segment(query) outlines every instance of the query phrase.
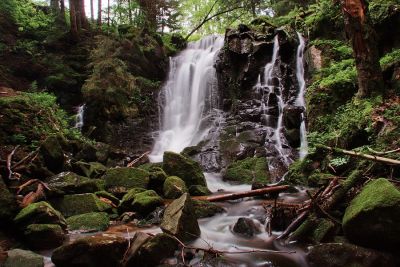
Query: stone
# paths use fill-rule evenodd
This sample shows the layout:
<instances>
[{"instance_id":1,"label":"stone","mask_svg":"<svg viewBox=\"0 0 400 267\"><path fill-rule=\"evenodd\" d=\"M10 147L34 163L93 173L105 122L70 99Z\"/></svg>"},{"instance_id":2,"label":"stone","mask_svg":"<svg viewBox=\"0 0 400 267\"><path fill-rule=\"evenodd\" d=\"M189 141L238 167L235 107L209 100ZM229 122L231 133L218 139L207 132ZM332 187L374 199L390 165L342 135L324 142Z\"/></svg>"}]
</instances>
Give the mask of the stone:
<instances>
[{"instance_id":1,"label":"stone","mask_svg":"<svg viewBox=\"0 0 400 267\"><path fill-rule=\"evenodd\" d=\"M134 195L134 199L132 203L132 210L139 213L143 215L146 215L153 211L158 207L163 205L163 201L161 197L153 190L147 190L145 191Z\"/></svg>"},{"instance_id":2,"label":"stone","mask_svg":"<svg viewBox=\"0 0 400 267\"><path fill-rule=\"evenodd\" d=\"M311 248L306 258L310 267L322 267L320 266L329 267L374 267L379 266L392 267L399 266L395 259L389 254L388 254L373 250L346 243L326 243L311 247Z\"/></svg>"},{"instance_id":3,"label":"stone","mask_svg":"<svg viewBox=\"0 0 400 267\"><path fill-rule=\"evenodd\" d=\"M142 169L136 168L132 168L125 167L121 168L114 168L107 170L103 178L105 181L105 185L106 191L117 194L122 194L126 193L129 189L136 188L147 188L149 181L149 172Z\"/></svg>"},{"instance_id":4,"label":"stone","mask_svg":"<svg viewBox=\"0 0 400 267\"><path fill-rule=\"evenodd\" d=\"M163 187L163 193L166 198L171 199L175 199L188 192L188 190L183 180L176 176L169 176L165 181Z\"/></svg>"},{"instance_id":5,"label":"stone","mask_svg":"<svg viewBox=\"0 0 400 267\"><path fill-rule=\"evenodd\" d=\"M189 241L195 239L200 236L201 233L197 219L193 211L193 206L192 201L188 193L185 193L179 198L170 203L166 209L160 226L163 232L170 234L175 236L182 241Z\"/></svg>"},{"instance_id":6,"label":"stone","mask_svg":"<svg viewBox=\"0 0 400 267\"><path fill-rule=\"evenodd\" d=\"M4 264L4 267L44 267L44 261L43 256L37 254L31 251L19 249L14 249L9 251L8 252L8 256Z\"/></svg>"},{"instance_id":7,"label":"stone","mask_svg":"<svg viewBox=\"0 0 400 267\"><path fill-rule=\"evenodd\" d=\"M60 225L62 229L66 229L67 225L65 219L61 213L53 208L49 203L42 201L41 202L33 203L22 209L17 215L14 219L14 222L18 225L22 226L26 226L32 224L55 224Z\"/></svg>"},{"instance_id":8,"label":"stone","mask_svg":"<svg viewBox=\"0 0 400 267\"><path fill-rule=\"evenodd\" d=\"M178 243L176 239L169 235L164 233L160 233L162 234L158 234L152 238L148 238L135 252L127 261L124 267L133 267L140 266L147 267L156 266L161 263L163 259L174 256L174 252L178 247Z\"/></svg>"},{"instance_id":9,"label":"stone","mask_svg":"<svg viewBox=\"0 0 400 267\"><path fill-rule=\"evenodd\" d=\"M150 178L149 180L148 189L150 189L155 190L159 195L163 194L163 186L165 181L167 177L167 175L162 168L158 167L153 167L149 170L150 174Z\"/></svg>"},{"instance_id":10,"label":"stone","mask_svg":"<svg viewBox=\"0 0 400 267\"><path fill-rule=\"evenodd\" d=\"M24 232L24 237L30 248L37 250L49 249L57 247L63 244L64 240L66 239L66 235L63 229L59 225L55 224L32 224L27 226Z\"/></svg>"},{"instance_id":11,"label":"stone","mask_svg":"<svg viewBox=\"0 0 400 267\"><path fill-rule=\"evenodd\" d=\"M233 232L242 236L247 237L252 237L260 233L260 231L258 227L253 220L249 218L248 218L243 217L239 218L233 227Z\"/></svg>"},{"instance_id":12,"label":"stone","mask_svg":"<svg viewBox=\"0 0 400 267\"><path fill-rule=\"evenodd\" d=\"M120 200L112 194L106 191L99 191L94 193L97 197L102 198L104 198L111 201L114 205L118 206L120 204Z\"/></svg>"},{"instance_id":13,"label":"stone","mask_svg":"<svg viewBox=\"0 0 400 267\"><path fill-rule=\"evenodd\" d=\"M62 246L54 250L51 259L54 264L58 267L112 267L119 266L129 245L129 240L121 237L103 234L94 236L81 238L76 240L71 243Z\"/></svg>"},{"instance_id":14,"label":"stone","mask_svg":"<svg viewBox=\"0 0 400 267\"><path fill-rule=\"evenodd\" d=\"M101 190L101 189L97 180L84 177L71 172L63 172L58 174L47 179L46 182L51 190L49 193L50 196L61 196L67 194L92 193Z\"/></svg>"},{"instance_id":15,"label":"stone","mask_svg":"<svg viewBox=\"0 0 400 267\"><path fill-rule=\"evenodd\" d=\"M88 193L86 194L82 194L66 195L62 198L52 199L51 202L65 217L68 217L80 214L88 213L93 212L98 212L109 211L112 209L111 205L100 200L97 196L92 193Z\"/></svg>"},{"instance_id":16,"label":"stone","mask_svg":"<svg viewBox=\"0 0 400 267\"><path fill-rule=\"evenodd\" d=\"M64 154L61 146L56 136L49 136L42 144L40 150L41 153L44 159L45 164L47 168L51 171L55 173L61 172L64 166Z\"/></svg>"},{"instance_id":17,"label":"stone","mask_svg":"<svg viewBox=\"0 0 400 267\"><path fill-rule=\"evenodd\" d=\"M135 195L142 192L146 191L146 189L140 188L132 188L124 195L118 207L118 210L121 215L123 212L132 210L132 204L135 198Z\"/></svg>"},{"instance_id":18,"label":"stone","mask_svg":"<svg viewBox=\"0 0 400 267\"><path fill-rule=\"evenodd\" d=\"M145 243L152 238L149 234L141 232L135 232L135 233L130 243L131 243L129 249L126 254L127 255L123 262L122 266L125 267L131 266L136 260L136 258L140 249L144 243Z\"/></svg>"},{"instance_id":19,"label":"stone","mask_svg":"<svg viewBox=\"0 0 400 267\"><path fill-rule=\"evenodd\" d=\"M106 172L107 168L102 164L98 162L89 162L80 161L72 163L72 166L75 172L86 177L93 178L98 178L100 177Z\"/></svg>"},{"instance_id":20,"label":"stone","mask_svg":"<svg viewBox=\"0 0 400 267\"><path fill-rule=\"evenodd\" d=\"M0 177L0 221L10 221L14 217L17 210L17 204L15 199L8 189L1 176Z\"/></svg>"},{"instance_id":21,"label":"stone","mask_svg":"<svg viewBox=\"0 0 400 267\"><path fill-rule=\"evenodd\" d=\"M342 223L345 236L351 241L356 244L368 247L380 249L392 249L400 246L400 216L400 191L387 180L383 178L379 178L368 183L354 199L350 203L345 212Z\"/></svg>"},{"instance_id":22,"label":"stone","mask_svg":"<svg viewBox=\"0 0 400 267\"><path fill-rule=\"evenodd\" d=\"M198 185L207 186L205 178L199 163L191 159L179 154L172 152L165 152L163 158L163 169L168 175L173 176L177 176L181 178L185 183L187 187L194 185Z\"/></svg>"},{"instance_id":23,"label":"stone","mask_svg":"<svg viewBox=\"0 0 400 267\"><path fill-rule=\"evenodd\" d=\"M250 184L254 182L266 183L270 181L268 168L266 158L262 158L250 157L252 158L247 158L243 160L239 160L229 165L223 175L223 179L225 180L238 182L244 184Z\"/></svg>"},{"instance_id":24,"label":"stone","mask_svg":"<svg viewBox=\"0 0 400 267\"><path fill-rule=\"evenodd\" d=\"M92 213L88 213L72 216L66 219L68 225L68 229L71 230L94 231L106 231L109 226L110 220L108 214L104 212L90 212Z\"/></svg>"},{"instance_id":25,"label":"stone","mask_svg":"<svg viewBox=\"0 0 400 267\"><path fill-rule=\"evenodd\" d=\"M207 187L199 185L194 185L190 187L189 190L190 195L195 196L203 196L210 195L212 193Z\"/></svg>"},{"instance_id":26,"label":"stone","mask_svg":"<svg viewBox=\"0 0 400 267\"><path fill-rule=\"evenodd\" d=\"M225 209L212 202L200 200L192 200L195 214L198 219L203 218L211 217L219 213L225 212Z\"/></svg>"}]
</instances>

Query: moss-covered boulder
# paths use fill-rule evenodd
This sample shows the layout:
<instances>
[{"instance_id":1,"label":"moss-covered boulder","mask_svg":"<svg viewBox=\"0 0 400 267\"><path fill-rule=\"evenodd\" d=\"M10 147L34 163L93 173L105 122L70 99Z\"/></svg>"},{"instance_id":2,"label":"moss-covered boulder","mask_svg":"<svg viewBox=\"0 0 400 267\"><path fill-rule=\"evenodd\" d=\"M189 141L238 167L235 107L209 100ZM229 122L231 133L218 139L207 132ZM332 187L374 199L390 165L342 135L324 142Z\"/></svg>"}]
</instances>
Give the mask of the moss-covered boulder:
<instances>
[{"instance_id":1,"label":"moss-covered boulder","mask_svg":"<svg viewBox=\"0 0 400 267\"><path fill-rule=\"evenodd\" d=\"M179 154L172 152L165 152L163 156L163 169L168 175L173 176L177 176L181 178L185 183L187 187L194 185L198 185L207 186L205 178L199 163L191 159Z\"/></svg>"},{"instance_id":2,"label":"moss-covered boulder","mask_svg":"<svg viewBox=\"0 0 400 267\"><path fill-rule=\"evenodd\" d=\"M95 195L91 193L83 194L66 195L62 198L52 199L51 202L64 216L68 217L80 214L95 212L111 211L112 208L111 205L102 201Z\"/></svg>"},{"instance_id":3,"label":"moss-covered boulder","mask_svg":"<svg viewBox=\"0 0 400 267\"><path fill-rule=\"evenodd\" d=\"M112 194L106 191L97 191L99 192L95 192L95 194L97 197L106 199L110 201L115 205L118 206L120 204L120 200Z\"/></svg>"},{"instance_id":4,"label":"moss-covered boulder","mask_svg":"<svg viewBox=\"0 0 400 267\"><path fill-rule=\"evenodd\" d=\"M146 189L140 188L132 188L134 189L130 189L123 197L118 208L119 213L121 214L126 211L131 211L132 209L132 204L135 198L135 195L142 192L146 191Z\"/></svg>"},{"instance_id":5,"label":"moss-covered boulder","mask_svg":"<svg viewBox=\"0 0 400 267\"><path fill-rule=\"evenodd\" d=\"M129 240L124 238L111 235L97 235L95 236L87 237L79 239L71 243L62 246L54 250L51 259L54 264L58 267L83 267L81 266L90 267L111 267L120 266L120 263L129 245Z\"/></svg>"},{"instance_id":6,"label":"moss-covered boulder","mask_svg":"<svg viewBox=\"0 0 400 267\"><path fill-rule=\"evenodd\" d=\"M1 176L0 177L0 221L3 221L1 222L12 220L13 216L14 217L17 210L17 204L15 199L8 189Z\"/></svg>"},{"instance_id":7,"label":"moss-covered boulder","mask_svg":"<svg viewBox=\"0 0 400 267\"><path fill-rule=\"evenodd\" d=\"M31 251L19 249L14 249L7 252L8 256L4 264L4 267L44 267L44 260L43 256L37 254Z\"/></svg>"},{"instance_id":8,"label":"moss-covered boulder","mask_svg":"<svg viewBox=\"0 0 400 267\"><path fill-rule=\"evenodd\" d=\"M71 172L63 172L58 174L47 179L46 181L52 191L49 191L50 196L56 196L68 194L91 193L96 192L101 190L101 180L87 178L76 174Z\"/></svg>"},{"instance_id":9,"label":"moss-covered boulder","mask_svg":"<svg viewBox=\"0 0 400 267\"><path fill-rule=\"evenodd\" d=\"M53 172L58 173L56 172L60 172L63 169L64 165L64 153L60 144L56 136L49 136L42 144L40 150L41 153L43 157L47 168Z\"/></svg>"},{"instance_id":10,"label":"moss-covered boulder","mask_svg":"<svg viewBox=\"0 0 400 267\"><path fill-rule=\"evenodd\" d=\"M155 191L159 194L163 194L163 187L164 183L167 178L167 175L164 170L160 167L156 167L152 166L154 167L149 168L150 176L149 182L148 189L151 189Z\"/></svg>"},{"instance_id":11,"label":"moss-covered boulder","mask_svg":"<svg viewBox=\"0 0 400 267\"><path fill-rule=\"evenodd\" d=\"M24 237L30 248L37 250L54 248L60 246L65 241L66 235L63 229L59 225L55 224L32 224L27 226L24 232Z\"/></svg>"},{"instance_id":12,"label":"moss-covered boulder","mask_svg":"<svg viewBox=\"0 0 400 267\"><path fill-rule=\"evenodd\" d=\"M132 210L138 212L143 215L145 215L153 211L158 207L163 205L163 202L161 197L153 190L148 190L143 192L134 195L134 199L132 203Z\"/></svg>"},{"instance_id":13,"label":"moss-covered boulder","mask_svg":"<svg viewBox=\"0 0 400 267\"><path fill-rule=\"evenodd\" d=\"M121 168L114 168L107 170L103 178L105 181L105 187L107 191L113 193L117 194L126 193L129 189L136 188L147 188L149 181L149 172L142 169L136 168L130 168L125 167Z\"/></svg>"},{"instance_id":14,"label":"moss-covered boulder","mask_svg":"<svg viewBox=\"0 0 400 267\"><path fill-rule=\"evenodd\" d=\"M198 219L202 218L211 217L219 213L225 212L225 209L212 202L199 200L192 200L193 205L195 214Z\"/></svg>"},{"instance_id":15,"label":"moss-covered boulder","mask_svg":"<svg viewBox=\"0 0 400 267\"><path fill-rule=\"evenodd\" d=\"M163 187L163 192L165 197L170 199L174 199L178 198L183 194L189 191L187 189L184 181L178 177L176 176L169 176L165 181Z\"/></svg>"},{"instance_id":16,"label":"moss-covered boulder","mask_svg":"<svg viewBox=\"0 0 400 267\"><path fill-rule=\"evenodd\" d=\"M61 213L53 208L49 203L42 201L41 202L33 203L22 209L17 215L14 219L14 222L18 225L22 226L26 226L32 224L55 224L60 225L62 229L66 229L67 225L65 219Z\"/></svg>"},{"instance_id":17,"label":"moss-covered boulder","mask_svg":"<svg viewBox=\"0 0 400 267\"><path fill-rule=\"evenodd\" d=\"M92 178L96 178L100 177L105 173L107 169L104 165L99 162L91 162L77 161L79 162L74 162L72 165L74 171L77 173L86 177Z\"/></svg>"},{"instance_id":18,"label":"moss-covered boulder","mask_svg":"<svg viewBox=\"0 0 400 267\"><path fill-rule=\"evenodd\" d=\"M345 212L342 223L345 236L350 240L356 244L379 249L386 248L394 248L400 246L400 191L388 181L384 177L376 180L369 182L355 198L351 202Z\"/></svg>"},{"instance_id":19,"label":"moss-covered boulder","mask_svg":"<svg viewBox=\"0 0 400 267\"><path fill-rule=\"evenodd\" d=\"M189 192L191 196L203 196L210 195L212 193L208 188L208 187L200 185L193 185L189 187Z\"/></svg>"},{"instance_id":20,"label":"moss-covered boulder","mask_svg":"<svg viewBox=\"0 0 400 267\"><path fill-rule=\"evenodd\" d=\"M226 180L233 181L246 184L250 184L255 182L266 183L270 182L268 167L267 162L265 157L261 158L251 157L253 158L248 158L241 160L236 161L228 166L226 171L223 176L223 179Z\"/></svg>"},{"instance_id":21,"label":"moss-covered boulder","mask_svg":"<svg viewBox=\"0 0 400 267\"><path fill-rule=\"evenodd\" d=\"M72 216L66 219L68 225L68 229L71 230L95 231L104 231L108 228L110 220L108 214L104 212L90 212L92 213L88 213Z\"/></svg>"}]
</instances>

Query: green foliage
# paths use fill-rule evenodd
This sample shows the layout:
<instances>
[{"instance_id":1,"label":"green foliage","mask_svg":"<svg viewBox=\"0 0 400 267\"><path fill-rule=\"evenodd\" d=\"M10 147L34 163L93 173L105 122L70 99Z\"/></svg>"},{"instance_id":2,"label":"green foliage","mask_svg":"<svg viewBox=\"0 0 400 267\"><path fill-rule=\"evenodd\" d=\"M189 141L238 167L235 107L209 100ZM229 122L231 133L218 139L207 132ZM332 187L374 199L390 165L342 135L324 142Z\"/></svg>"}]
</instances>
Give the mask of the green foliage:
<instances>
[{"instance_id":1,"label":"green foliage","mask_svg":"<svg viewBox=\"0 0 400 267\"><path fill-rule=\"evenodd\" d=\"M391 52L384 55L380 60L380 64L383 69L384 69L391 65L392 64L400 61L400 49L396 49Z\"/></svg>"},{"instance_id":2,"label":"green foliage","mask_svg":"<svg viewBox=\"0 0 400 267\"><path fill-rule=\"evenodd\" d=\"M319 27L326 23L332 24L339 28L342 28L343 22L341 15L340 8L340 4L335 4L330 0L321 0L316 3L311 5L310 4L308 11L313 13L305 18L305 25L310 29L314 30Z\"/></svg>"},{"instance_id":3,"label":"green foliage","mask_svg":"<svg viewBox=\"0 0 400 267\"><path fill-rule=\"evenodd\" d=\"M371 19L374 24L379 24L392 15L396 13L392 11L399 8L400 8L400 2L397 0L371 0L369 6L370 15Z\"/></svg>"},{"instance_id":4,"label":"green foliage","mask_svg":"<svg viewBox=\"0 0 400 267\"><path fill-rule=\"evenodd\" d=\"M270 181L269 175L267 167L267 163L265 158L258 158L252 157L254 158L247 158L243 160L239 160L233 163L228 166L225 174L224 175L224 179L231 181L250 184L254 182L267 183Z\"/></svg>"},{"instance_id":5,"label":"green foliage","mask_svg":"<svg viewBox=\"0 0 400 267\"><path fill-rule=\"evenodd\" d=\"M332 165L334 167L339 167L348 163L349 161L349 157L347 156L343 156L345 157L336 157L330 160L330 165Z\"/></svg>"},{"instance_id":6,"label":"green foliage","mask_svg":"<svg viewBox=\"0 0 400 267\"><path fill-rule=\"evenodd\" d=\"M345 42L340 40L328 39L316 39L312 41L311 40L310 44L315 46L320 49L324 52L323 55L324 59L328 58L330 60L338 61L352 58L352 48Z\"/></svg>"}]
</instances>

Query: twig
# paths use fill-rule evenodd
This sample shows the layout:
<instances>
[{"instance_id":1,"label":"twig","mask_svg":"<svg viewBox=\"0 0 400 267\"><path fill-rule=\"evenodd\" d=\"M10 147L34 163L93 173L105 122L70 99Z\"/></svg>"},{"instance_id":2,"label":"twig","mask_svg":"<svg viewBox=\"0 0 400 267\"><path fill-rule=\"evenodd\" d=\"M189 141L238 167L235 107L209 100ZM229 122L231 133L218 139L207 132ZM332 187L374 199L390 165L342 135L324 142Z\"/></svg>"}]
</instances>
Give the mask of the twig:
<instances>
[{"instance_id":1,"label":"twig","mask_svg":"<svg viewBox=\"0 0 400 267\"><path fill-rule=\"evenodd\" d=\"M369 147L367 147L368 150L374 154L379 155L385 155L393 153L400 152L400 148L394 149L395 150L385 151L376 151Z\"/></svg>"},{"instance_id":2,"label":"twig","mask_svg":"<svg viewBox=\"0 0 400 267\"><path fill-rule=\"evenodd\" d=\"M293 221L281 235L276 238L278 239L282 239L287 237L293 231L298 228L299 225L303 223L308 216L309 214L309 210L305 210Z\"/></svg>"},{"instance_id":3,"label":"twig","mask_svg":"<svg viewBox=\"0 0 400 267\"><path fill-rule=\"evenodd\" d=\"M26 156L21 160L13 165L12 166L11 168L13 169L17 167L23 163L27 160L34 155L34 154L39 152L40 147L38 148L34 151L33 151Z\"/></svg>"},{"instance_id":4,"label":"twig","mask_svg":"<svg viewBox=\"0 0 400 267\"><path fill-rule=\"evenodd\" d=\"M12 171L11 164L12 158L17 149L18 149L19 145L17 145L7 157L6 165L7 169L7 178L8 180L12 180L12 176L13 172Z\"/></svg>"},{"instance_id":5,"label":"twig","mask_svg":"<svg viewBox=\"0 0 400 267\"><path fill-rule=\"evenodd\" d=\"M140 156L134 160L128 163L127 166L128 167L132 167L144 157L148 155L150 152L151 151L148 151L144 153Z\"/></svg>"}]
</instances>

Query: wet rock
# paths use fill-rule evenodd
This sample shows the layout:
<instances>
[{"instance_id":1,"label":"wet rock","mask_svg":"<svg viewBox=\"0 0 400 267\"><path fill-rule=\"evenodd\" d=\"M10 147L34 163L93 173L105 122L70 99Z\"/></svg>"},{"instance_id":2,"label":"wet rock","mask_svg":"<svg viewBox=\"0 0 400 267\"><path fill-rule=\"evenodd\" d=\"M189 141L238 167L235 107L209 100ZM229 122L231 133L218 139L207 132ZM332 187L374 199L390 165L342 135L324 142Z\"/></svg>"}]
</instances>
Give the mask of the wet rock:
<instances>
[{"instance_id":1,"label":"wet rock","mask_svg":"<svg viewBox=\"0 0 400 267\"><path fill-rule=\"evenodd\" d=\"M0 221L3 221L1 222L12 220L13 216L14 217L17 210L17 204L15 199L8 189L1 176L0 177Z\"/></svg>"},{"instance_id":2,"label":"wet rock","mask_svg":"<svg viewBox=\"0 0 400 267\"><path fill-rule=\"evenodd\" d=\"M194 185L189 188L189 192L191 196L201 196L210 195L211 193L211 192L207 187L199 185Z\"/></svg>"},{"instance_id":3,"label":"wet rock","mask_svg":"<svg viewBox=\"0 0 400 267\"><path fill-rule=\"evenodd\" d=\"M63 172L58 174L47 179L46 182L51 190L49 192L50 196L58 196L68 194L90 193L102 190L101 189L101 180L87 178L76 174L71 172Z\"/></svg>"},{"instance_id":4,"label":"wet rock","mask_svg":"<svg viewBox=\"0 0 400 267\"><path fill-rule=\"evenodd\" d=\"M105 181L105 187L107 191L116 194L126 193L129 189L136 188L147 188L149 181L149 173L143 169L135 168L130 168L125 167L121 168L115 168L107 170L107 171L103 177Z\"/></svg>"},{"instance_id":5,"label":"wet rock","mask_svg":"<svg viewBox=\"0 0 400 267\"><path fill-rule=\"evenodd\" d=\"M135 233L130 243L130 245L129 249L126 253L127 256L125 258L122 264L123 267L127 267L130 266L135 263L139 251L143 244L147 242L147 241L151 239L151 237L149 234L141 232L135 232Z\"/></svg>"},{"instance_id":6,"label":"wet rock","mask_svg":"<svg viewBox=\"0 0 400 267\"><path fill-rule=\"evenodd\" d=\"M225 209L221 207L214 203L207 201L196 200L192 200L195 214L198 219L203 218L211 217L219 213L225 212Z\"/></svg>"},{"instance_id":7,"label":"wet rock","mask_svg":"<svg viewBox=\"0 0 400 267\"><path fill-rule=\"evenodd\" d=\"M253 220L249 218L242 217L241 219L240 217L233 227L233 232L242 236L248 237L252 237L257 234L261 232Z\"/></svg>"},{"instance_id":8,"label":"wet rock","mask_svg":"<svg viewBox=\"0 0 400 267\"><path fill-rule=\"evenodd\" d=\"M98 236L87 237L79 239L71 243L61 246L54 251L51 258L53 263L58 267L113 267L120 266L120 262L122 261L124 254L128 247L129 240L124 238L111 235L96 235Z\"/></svg>"},{"instance_id":9,"label":"wet rock","mask_svg":"<svg viewBox=\"0 0 400 267\"><path fill-rule=\"evenodd\" d=\"M71 230L95 231L104 231L108 228L110 220L108 214L104 212L90 212L92 213L88 213L72 216L66 219L68 225L68 229Z\"/></svg>"},{"instance_id":10,"label":"wet rock","mask_svg":"<svg viewBox=\"0 0 400 267\"><path fill-rule=\"evenodd\" d=\"M223 175L224 180L234 181L246 184L250 184L256 182L267 183L269 180L269 174L266 159L264 158L257 158L253 157L251 158L247 158L243 160L239 160L229 165L227 169Z\"/></svg>"},{"instance_id":11,"label":"wet rock","mask_svg":"<svg viewBox=\"0 0 400 267\"><path fill-rule=\"evenodd\" d=\"M205 178L200 166L197 162L191 159L179 154L172 152L165 152L163 158L163 168L166 173L171 176L177 176L181 178L185 183L187 187L194 185L198 185L207 186Z\"/></svg>"},{"instance_id":12,"label":"wet rock","mask_svg":"<svg viewBox=\"0 0 400 267\"><path fill-rule=\"evenodd\" d=\"M142 215L147 215L158 207L163 205L162 198L153 190L144 190L140 188L136 188L131 190L126 194L125 194L118 209L119 213L122 213L126 211L132 211L140 213Z\"/></svg>"},{"instance_id":13,"label":"wet rock","mask_svg":"<svg viewBox=\"0 0 400 267\"><path fill-rule=\"evenodd\" d=\"M389 254L384 253L346 243L328 243L312 246L307 256L307 260L310 266L311 267L351 267L355 266L370 267L382 266L391 267L399 266L399 263Z\"/></svg>"},{"instance_id":14,"label":"wet rock","mask_svg":"<svg viewBox=\"0 0 400 267\"><path fill-rule=\"evenodd\" d=\"M170 176L165 180L163 188L164 195L166 198L173 199L179 198L183 194L188 192L188 189L187 189L184 181L178 177L176 176Z\"/></svg>"},{"instance_id":15,"label":"wet rock","mask_svg":"<svg viewBox=\"0 0 400 267\"><path fill-rule=\"evenodd\" d=\"M185 193L184 195L170 203L168 207L166 208L162 222L160 226L163 232L176 236L179 239L183 241L189 241L197 238L200 234L200 229L195 215L193 212L193 206L192 201L188 193Z\"/></svg>"},{"instance_id":16,"label":"wet rock","mask_svg":"<svg viewBox=\"0 0 400 267\"><path fill-rule=\"evenodd\" d=\"M106 199L110 201L115 205L118 206L120 204L120 200L112 194L106 191L97 191L99 192L95 192L95 194L97 197Z\"/></svg>"},{"instance_id":17,"label":"wet rock","mask_svg":"<svg viewBox=\"0 0 400 267\"><path fill-rule=\"evenodd\" d=\"M31 251L19 249L14 249L7 252L8 256L4 264L4 267L44 267L44 260L42 256L35 253Z\"/></svg>"},{"instance_id":18,"label":"wet rock","mask_svg":"<svg viewBox=\"0 0 400 267\"><path fill-rule=\"evenodd\" d=\"M355 198L351 202L345 212L343 219L343 228L345 235L348 239L356 244L379 249L385 248L390 249L400 246L400 216L400 191L388 181L384 177L376 180L369 182Z\"/></svg>"},{"instance_id":19,"label":"wet rock","mask_svg":"<svg viewBox=\"0 0 400 267\"><path fill-rule=\"evenodd\" d=\"M47 249L54 248L59 246L63 243L66 238L66 235L63 229L59 225L55 224L32 224L27 226L24 232L24 237L30 248L37 250Z\"/></svg>"},{"instance_id":20,"label":"wet rock","mask_svg":"<svg viewBox=\"0 0 400 267\"><path fill-rule=\"evenodd\" d=\"M47 168L53 172L56 173L61 172L64 166L64 153L60 144L56 136L50 136L43 142L41 146L40 151L43 157Z\"/></svg>"},{"instance_id":21,"label":"wet rock","mask_svg":"<svg viewBox=\"0 0 400 267\"><path fill-rule=\"evenodd\" d=\"M51 202L64 216L68 217L80 214L83 214L92 212L96 212L111 211L111 205L102 201L95 195L91 193L86 194L65 195L63 198L52 199Z\"/></svg>"},{"instance_id":22,"label":"wet rock","mask_svg":"<svg viewBox=\"0 0 400 267\"><path fill-rule=\"evenodd\" d=\"M98 178L100 177L106 172L107 168L102 164L98 162L89 162L79 161L72 164L73 170L77 173L86 177L93 178Z\"/></svg>"},{"instance_id":23,"label":"wet rock","mask_svg":"<svg viewBox=\"0 0 400 267\"><path fill-rule=\"evenodd\" d=\"M156 266L161 263L163 259L173 256L175 251L178 247L178 243L176 239L169 235L164 233L158 234L152 238L142 238L138 243L144 239L146 240L140 245L138 249L134 250L132 248L132 254L124 265L124 267L133 267L140 266L147 267Z\"/></svg>"},{"instance_id":24,"label":"wet rock","mask_svg":"<svg viewBox=\"0 0 400 267\"><path fill-rule=\"evenodd\" d=\"M135 195L142 192L146 191L145 189L141 188L132 188L134 189L130 189L123 197L121 201L119 207L118 205L118 210L120 214L126 211L128 211L132 210L132 204L135 198Z\"/></svg>"},{"instance_id":25,"label":"wet rock","mask_svg":"<svg viewBox=\"0 0 400 267\"><path fill-rule=\"evenodd\" d=\"M287 105L284 107L283 114L283 121L285 128L289 129L300 128L301 123L302 121L302 117L301 115L304 111L304 107L297 106L291 105Z\"/></svg>"},{"instance_id":26,"label":"wet rock","mask_svg":"<svg viewBox=\"0 0 400 267\"><path fill-rule=\"evenodd\" d=\"M60 225L62 229L66 229L67 225L65 219L61 213L53 208L49 203L42 201L41 202L33 203L22 209L17 215L14 219L14 222L18 225L22 226L26 226L32 224L55 224Z\"/></svg>"},{"instance_id":27,"label":"wet rock","mask_svg":"<svg viewBox=\"0 0 400 267\"><path fill-rule=\"evenodd\" d=\"M300 130L298 129L285 129L284 134L288 142L291 147L299 147L301 142L300 137Z\"/></svg>"},{"instance_id":28,"label":"wet rock","mask_svg":"<svg viewBox=\"0 0 400 267\"><path fill-rule=\"evenodd\" d=\"M149 183L148 185L148 189L151 189L155 191L159 194L163 194L163 186L165 181L167 177L167 175L162 168L158 167L153 167L149 169L150 175Z\"/></svg>"}]
</instances>

